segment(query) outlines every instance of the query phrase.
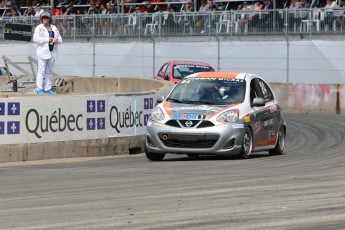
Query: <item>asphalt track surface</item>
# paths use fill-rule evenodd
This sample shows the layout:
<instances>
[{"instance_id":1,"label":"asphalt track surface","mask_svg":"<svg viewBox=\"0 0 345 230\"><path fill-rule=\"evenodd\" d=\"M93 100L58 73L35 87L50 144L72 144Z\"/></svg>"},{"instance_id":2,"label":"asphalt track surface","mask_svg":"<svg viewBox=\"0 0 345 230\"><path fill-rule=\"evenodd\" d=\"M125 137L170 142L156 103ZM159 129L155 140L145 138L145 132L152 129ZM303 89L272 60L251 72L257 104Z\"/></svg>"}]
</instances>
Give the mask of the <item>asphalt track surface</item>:
<instances>
[{"instance_id":1,"label":"asphalt track surface","mask_svg":"<svg viewBox=\"0 0 345 230\"><path fill-rule=\"evenodd\" d=\"M290 114L286 116L288 128L286 154L281 156L269 156L265 153L256 154L251 160L241 160L234 158L204 157L197 159L181 156L168 156L163 162L149 162L143 154L128 156L109 157L93 159L76 159L0 164L0 229L193 229L314 229L345 229L345 116L307 115L294 115Z\"/></svg>"}]
</instances>

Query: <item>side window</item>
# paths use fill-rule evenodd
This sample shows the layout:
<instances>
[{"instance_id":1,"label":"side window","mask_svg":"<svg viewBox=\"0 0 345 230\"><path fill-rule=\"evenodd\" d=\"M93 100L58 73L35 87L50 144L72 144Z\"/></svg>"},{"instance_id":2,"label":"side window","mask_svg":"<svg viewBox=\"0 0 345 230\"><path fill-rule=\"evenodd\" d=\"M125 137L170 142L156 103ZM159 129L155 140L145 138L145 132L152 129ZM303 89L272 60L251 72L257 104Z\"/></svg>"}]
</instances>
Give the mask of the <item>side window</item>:
<instances>
[{"instance_id":1,"label":"side window","mask_svg":"<svg viewBox=\"0 0 345 230\"><path fill-rule=\"evenodd\" d=\"M250 85L250 102L252 103L254 99L254 98L259 97L261 97L261 93L257 86L258 85L257 80L258 79L252 79Z\"/></svg>"},{"instance_id":2,"label":"side window","mask_svg":"<svg viewBox=\"0 0 345 230\"><path fill-rule=\"evenodd\" d=\"M158 74L158 76L163 77L164 73L165 72L168 65L169 64L165 64L161 69Z\"/></svg>"},{"instance_id":3,"label":"side window","mask_svg":"<svg viewBox=\"0 0 345 230\"><path fill-rule=\"evenodd\" d=\"M170 63L167 67L165 74L166 77L169 78L171 70L171 66Z\"/></svg>"},{"instance_id":4,"label":"side window","mask_svg":"<svg viewBox=\"0 0 345 230\"><path fill-rule=\"evenodd\" d=\"M262 92L262 95L266 102L268 101L272 101L274 98L272 93L270 89L266 83L260 79L258 79L258 83Z\"/></svg>"}]
</instances>

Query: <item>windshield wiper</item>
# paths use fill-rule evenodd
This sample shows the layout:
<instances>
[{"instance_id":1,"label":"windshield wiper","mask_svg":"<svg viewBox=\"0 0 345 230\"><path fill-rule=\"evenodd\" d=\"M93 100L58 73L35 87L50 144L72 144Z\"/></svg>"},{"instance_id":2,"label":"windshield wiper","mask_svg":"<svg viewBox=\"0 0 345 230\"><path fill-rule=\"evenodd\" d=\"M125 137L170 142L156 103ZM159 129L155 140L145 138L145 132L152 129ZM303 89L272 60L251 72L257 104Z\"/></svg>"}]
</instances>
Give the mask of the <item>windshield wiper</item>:
<instances>
[{"instance_id":1,"label":"windshield wiper","mask_svg":"<svg viewBox=\"0 0 345 230\"><path fill-rule=\"evenodd\" d=\"M215 102L213 101L181 101L182 103L191 104L215 104Z\"/></svg>"},{"instance_id":2,"label":"windshield wiper","mask_svg":"<svg viewBox=\"0 0 345 230\"><path fill-rule=\"evenodd\" d=\"M168 101L171 101L177 103L182 103L180 100L172 98L167 98Z\"/></svg>"}]
</instances>

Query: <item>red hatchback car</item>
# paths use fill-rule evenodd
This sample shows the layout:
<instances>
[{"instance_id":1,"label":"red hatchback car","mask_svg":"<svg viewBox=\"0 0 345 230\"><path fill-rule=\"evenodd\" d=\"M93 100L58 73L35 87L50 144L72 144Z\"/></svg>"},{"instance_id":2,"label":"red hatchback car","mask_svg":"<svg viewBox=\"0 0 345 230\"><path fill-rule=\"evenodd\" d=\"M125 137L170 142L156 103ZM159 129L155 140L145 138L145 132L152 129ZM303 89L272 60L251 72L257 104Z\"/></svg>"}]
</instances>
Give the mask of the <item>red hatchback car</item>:
<instances>
[{"instance_id":1,"label":"red hatchback car","mask_svg":"<svg viewBox=\"0 0 345 230\"><path fill-rule=\"evenodd\" d=\"M215 72L214 68L210 65L206 63L201 62L185 61L169 61L165 63L164 63L160 69L155 79L160 80L166 80L171 82L178 83L182 79L187 76L194 73L203 72Z\"/></svg>"}]
</instances>

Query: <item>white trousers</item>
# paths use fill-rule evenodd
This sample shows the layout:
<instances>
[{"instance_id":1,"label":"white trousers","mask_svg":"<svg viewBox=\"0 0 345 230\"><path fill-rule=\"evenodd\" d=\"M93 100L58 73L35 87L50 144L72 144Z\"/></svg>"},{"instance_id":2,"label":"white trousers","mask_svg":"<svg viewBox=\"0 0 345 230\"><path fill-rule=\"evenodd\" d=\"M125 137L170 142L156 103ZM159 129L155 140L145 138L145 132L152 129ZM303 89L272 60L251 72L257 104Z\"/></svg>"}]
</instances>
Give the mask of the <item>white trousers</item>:
<instances>
[{"instance_id":1,"label":"white trousers","mask_svg":"<svg viewBox=\"0 0 345 230\"><path fill-rule=\"evenodd\" d=\"M52 88L52 75L55 62L55 59L42 59L38 57L37 56L38 64L37 75L36 80L37 90L41 89L42 91L43 89L46 91ZM44 82L44 86L43 84Z\"/></svg>"}]
</instances>

